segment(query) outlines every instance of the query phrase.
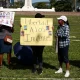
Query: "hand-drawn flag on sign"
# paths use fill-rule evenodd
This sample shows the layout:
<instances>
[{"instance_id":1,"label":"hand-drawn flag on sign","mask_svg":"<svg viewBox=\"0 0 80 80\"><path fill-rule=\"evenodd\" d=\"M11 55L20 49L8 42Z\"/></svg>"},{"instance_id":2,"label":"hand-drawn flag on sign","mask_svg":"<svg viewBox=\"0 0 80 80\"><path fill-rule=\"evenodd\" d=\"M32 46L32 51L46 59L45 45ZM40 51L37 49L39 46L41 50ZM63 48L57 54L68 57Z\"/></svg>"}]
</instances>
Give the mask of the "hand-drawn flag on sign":
<instances>
[{"instance_id":1,"label":"hand-drawn flag on sign","mask_svg":"<svg viewBox=\"0 0 80 80\"><path fill-rule=\"evenodd\" d=\"M5 25L11 27L13 27L14 20L15 12L0 12L0 23L1 25Z\"/></svg>"}]
</instances>

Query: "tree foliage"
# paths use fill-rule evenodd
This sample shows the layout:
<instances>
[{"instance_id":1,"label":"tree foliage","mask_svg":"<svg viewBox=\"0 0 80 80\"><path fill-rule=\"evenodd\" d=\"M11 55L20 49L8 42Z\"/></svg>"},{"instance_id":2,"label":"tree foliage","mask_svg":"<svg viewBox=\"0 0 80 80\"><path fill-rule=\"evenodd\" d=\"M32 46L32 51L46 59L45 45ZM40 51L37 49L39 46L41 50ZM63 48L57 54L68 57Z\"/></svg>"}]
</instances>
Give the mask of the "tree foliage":
<instances>
[{"instance_id":1,"label":"tree foliage","mask_svg":"<svg viewBox=\"0 0 80 80\"><path fill-rule=\"evenodd\" d=\"M21 1L17 1L19 2L14 2L14 4L12 4L11 3L10 8L19 8L23 7L24 3Z\"/></svg>"},{"instance_id":2,"label":"tree foliage","mask_svg":"<svg viewBox=\"0 0 80 80\"><path fill-rule=\"evenodd\" d=\"M54 0L50 0L51 7L55 7L55 10L58 11L72 11L72 4L71 1L73 0L62 0L58 1Z\"/></svg>"},{"instance_id":3,"label":"tree foliage","mask_svg":"<svg viewBox=\"0 0 80 80\"><path fill-rule=\"evenodd\" d=\"M59 1L55 3L54 6L56 11L72 11L72 7L70 2L64 1Z\"/></svg>"},{"instance_id":4,"label":"tree foliage","mask_svg":"<svg viewBox=\"0 0 80 80\"><path fill-rule=\"evenodd\" d=\"M49 0L51 6L50 7L52 8L56 1L57 0Z\"/></svg>"},{"instance_id":5,"label":"tree foliage","mask_svg":"<svg viewBox=\"0 0 80 80\"><path fill-rule=\"evenodd\" d=\"M35 6L36 8L41 9L48 9L49 7L50 6L45 3L47 2L38 2Z\"/></svg>"}]
</instances>

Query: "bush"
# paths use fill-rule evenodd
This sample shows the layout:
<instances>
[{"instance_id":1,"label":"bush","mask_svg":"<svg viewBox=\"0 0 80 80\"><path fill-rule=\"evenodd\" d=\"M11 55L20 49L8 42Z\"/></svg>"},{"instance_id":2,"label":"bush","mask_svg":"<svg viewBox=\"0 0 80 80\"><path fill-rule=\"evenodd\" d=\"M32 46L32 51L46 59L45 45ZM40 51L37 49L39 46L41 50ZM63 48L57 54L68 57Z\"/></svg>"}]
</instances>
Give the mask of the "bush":
<instances>
[{"instance_id":1,"label":"bush","mask_svg":"<svg viewBox=\"0 0 80 80\"><path fill-rule=\"evenodd\" d=\"M64 1L58 1L54 4L55 10L56 11L58 12L59 11L72 11L72 7L70 2Z\"/></svg>"}]
</instances>

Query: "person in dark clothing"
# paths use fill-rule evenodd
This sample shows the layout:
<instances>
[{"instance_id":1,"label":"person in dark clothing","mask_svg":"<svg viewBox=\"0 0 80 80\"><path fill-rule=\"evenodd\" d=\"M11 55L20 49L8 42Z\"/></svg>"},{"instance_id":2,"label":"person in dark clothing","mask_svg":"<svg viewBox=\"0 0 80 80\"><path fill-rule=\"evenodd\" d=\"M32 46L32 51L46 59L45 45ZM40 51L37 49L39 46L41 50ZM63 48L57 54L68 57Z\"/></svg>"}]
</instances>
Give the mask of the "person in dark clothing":
<instances>
[{"instance_id":1,"label":"person in dark clothing","mask_svg":"<svg viewBox=\"0 0 80 80\"><path fill-rule=\"evenodd\" d=\"M4 53L8 53L7 54L8 65L10 65L11 57L12 45L13 44L9 44L4 41L4 39L6 35L10 35L11 37L11 35L14 31L13 27L9 27L4 25L0 25L0 67L2 67L3 55Z\"/></svg>"},{"instance_id":2,"label":"person in dark clothing","mask_svg":"<svg viewBox=\"0 0 80 80\"><path fill-rule=\"evenodd\" d=\"M42 55L43 57L42 53L43 55L44 46L32 46L33 54L33 67L32 71L34 74L37 70L36 67L37 61L39 65L38 74L40 74L44 71L42 70L43 66L43 60ZM41 18L45 17L45 16L39 13L38 12L35 16L35 18Z\"/></svg>"}]
</instances>

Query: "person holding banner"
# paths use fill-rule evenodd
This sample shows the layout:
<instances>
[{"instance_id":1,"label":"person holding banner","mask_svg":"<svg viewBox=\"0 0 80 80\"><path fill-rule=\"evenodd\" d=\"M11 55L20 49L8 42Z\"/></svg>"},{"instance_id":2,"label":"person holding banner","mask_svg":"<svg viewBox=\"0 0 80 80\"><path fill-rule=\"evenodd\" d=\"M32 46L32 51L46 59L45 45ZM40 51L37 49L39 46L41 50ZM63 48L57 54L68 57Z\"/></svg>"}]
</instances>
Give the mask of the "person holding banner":
<instances>
[{"instance_id":1,"label":"person holding banner","mask_svg":"<svg viewBox=\"0 0 80 80\"><path fill-rule=\"evenodd\" d=\"M33 67L32 72L35 73L37 71L36 66L37 61L39 65L38 74L42 74L43 70L42 71L43 65L43 61L42 57L44 46L32 46L33 54ZM41 18L45 17L45 16L39 13L38 12L35 16L35 18Z\"/></svg>"},{"instance_id":2,"label":"person holding banner","mask_svg":"<svg viewBox=\"0 0 80 80\"><path fill-rule=\"evenodd\" d=\"M59 25L57 29L56 36L58 44L57 43L58 53L59 66L60 66L59 70L54 73L62 73L63 72L62 67L63 61L66 65L66 72L64 76L67 77L71 76L70 75L69 68L70 65L69 64L68 53L70 40L69 37L69 30L70 32L69 28L69 24L66 16L60 16L58 19L57 17Z\"/></svg>"},{"instance_id":3,"label":"person holding banner","mask_svg":"<svg viewBox=\"0 0 80 80\"><path fill-rule=\"evenodd\" d=\"M0 25L0 67L2 67L3 55L4 53L8 53L7 54L8 65L10 65L11 58L12 44L12 40L11 33L13 33L14 29L13 31L13 27L11 27L4 25ZM8 37L9 35L9 39ZM7 42L6 40L7 38ZM10 39L11 39L11 40L10 41Z\"/></svg>"},{"instance_id":4,"label":"person holding banner","mask_svg":"<svg viewBox=\"0 0 80 80\"><path fill-rule=\"evenodd\" d=\"M13 33L14 32L13 25L15 12L11 12L3 11L4 12L0 12L0 67L2 67L3 55L4 53L8 53L7 54L8 65L10 65L11 57L12 43L12 38L11 33Z\"/></svg>"}]
</instances>

